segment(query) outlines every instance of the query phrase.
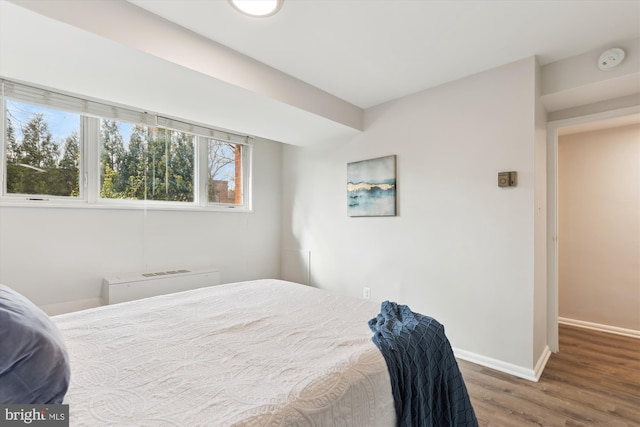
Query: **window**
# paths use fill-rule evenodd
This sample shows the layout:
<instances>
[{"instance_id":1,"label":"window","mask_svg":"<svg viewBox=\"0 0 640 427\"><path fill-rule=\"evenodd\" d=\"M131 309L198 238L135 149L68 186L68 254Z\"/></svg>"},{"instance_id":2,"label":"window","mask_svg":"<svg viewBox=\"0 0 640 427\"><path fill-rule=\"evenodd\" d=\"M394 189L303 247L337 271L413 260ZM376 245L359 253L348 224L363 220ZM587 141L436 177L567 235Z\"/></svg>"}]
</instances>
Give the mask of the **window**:
<instances>
[{"instance_id":1,"label":"window","mask_svg":"<svg viewBox=\"0 0 640 427\"><path fill-rule=\"evenodd\" d=\"M50 108L28 104L12 99L7 99L5 111L6 117L5 148L6 194L15 194L41 196L79 197L80 193L79 183L80 173L79 165L80 151L79 139L80 131L80 115Z\"/></svg>"},{"instance_id":2,"label":"window","mask_svg":"<svg viewBox=\"0 0 640 427\"><path fill-rule=\"evenodd\" d=\"M182 202L194 202L194 179L195 139L193 135L162 128L130 124L102 118L100 136L100 197L106 199L137 200L154 200Z\"/></svg>"},{"instance_id":3,"label":"window","mask_svg":"<svg viewBox=\"0 0 640 427\"><path fill-rule=\"evenodd\" d=\"M251 143L249 137L160 116L109 105L11 82L2 81L3 123L0 170L2 201L19 203L50 202L129 207L134 206L188 208L250 208L249 192Z\"/></svg>"},{"instance_id":4,"label":"window","mask_svg":"<svg viewBox=\"0 0 640 427\"><path fill-rule=\"evenodd\" d=\"M208 201L212 203L226 203L238 205L243 205L242 178L242 146L224 141L212 140L208 140L207 149L208 147Z\"/></svg>"}]
</instances>

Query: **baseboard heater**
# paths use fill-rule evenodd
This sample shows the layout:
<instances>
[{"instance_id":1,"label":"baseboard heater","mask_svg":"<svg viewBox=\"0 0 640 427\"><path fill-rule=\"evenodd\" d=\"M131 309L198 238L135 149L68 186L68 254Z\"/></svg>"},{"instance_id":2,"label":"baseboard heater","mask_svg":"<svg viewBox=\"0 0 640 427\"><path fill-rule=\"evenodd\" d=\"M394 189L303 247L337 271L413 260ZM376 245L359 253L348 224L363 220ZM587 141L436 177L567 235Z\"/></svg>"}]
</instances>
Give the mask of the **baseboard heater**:
<instances>
[{"instance_id":1,"label":"baseboard heater","mask_svg":"<svg viewBox=\"0 0 640 427\"><path fill-rule=\"evenodd\" d=\"M111 304L171 293L183 291L220 284L220 273L218 269L212 268L186 268L182 269L150 272L116 274L103 278L102 299L103 304Z\"/></svg>"}]
</instances>

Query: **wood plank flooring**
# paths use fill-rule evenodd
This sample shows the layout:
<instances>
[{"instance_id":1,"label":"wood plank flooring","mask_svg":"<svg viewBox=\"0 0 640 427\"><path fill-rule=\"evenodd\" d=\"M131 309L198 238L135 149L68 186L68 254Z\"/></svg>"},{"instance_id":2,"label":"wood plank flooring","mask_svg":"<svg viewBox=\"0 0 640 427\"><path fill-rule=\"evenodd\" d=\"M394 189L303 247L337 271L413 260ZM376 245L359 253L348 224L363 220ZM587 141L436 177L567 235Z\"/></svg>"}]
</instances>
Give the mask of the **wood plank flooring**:
<instances>
[{"instance_id":1,"label":"wood plank flooring","mask_svg":"<svg viewBox=\"0 0 640 427\"><path fill-rule=\"evenodd\" d=\"M535 383L458 359L458 362L481 427L508 426L528 426L575 427L579 426L640 427L640 340L621 336L568 326L560 325L560 352L551 355L539 382Z\"/></svg>"}]
</instances>

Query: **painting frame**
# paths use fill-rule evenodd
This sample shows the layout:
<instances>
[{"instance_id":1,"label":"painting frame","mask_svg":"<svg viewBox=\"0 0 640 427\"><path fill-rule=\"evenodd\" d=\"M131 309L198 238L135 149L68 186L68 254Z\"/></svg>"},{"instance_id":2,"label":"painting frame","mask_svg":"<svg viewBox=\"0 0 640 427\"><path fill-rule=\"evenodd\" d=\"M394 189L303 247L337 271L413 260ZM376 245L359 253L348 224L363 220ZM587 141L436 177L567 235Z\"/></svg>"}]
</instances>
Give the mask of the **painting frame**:
<instances>
[{"instance_id":1,"label":"painting frame","mask_svg":"<svg viewBox=\"0 0 640 427\"><path fill-rule=\"evenodd\" d=\"M397 216L397 155L390 155L381 157L347 163L347 214L351 217L364 217Z\"/></svg>"}]
</instances>

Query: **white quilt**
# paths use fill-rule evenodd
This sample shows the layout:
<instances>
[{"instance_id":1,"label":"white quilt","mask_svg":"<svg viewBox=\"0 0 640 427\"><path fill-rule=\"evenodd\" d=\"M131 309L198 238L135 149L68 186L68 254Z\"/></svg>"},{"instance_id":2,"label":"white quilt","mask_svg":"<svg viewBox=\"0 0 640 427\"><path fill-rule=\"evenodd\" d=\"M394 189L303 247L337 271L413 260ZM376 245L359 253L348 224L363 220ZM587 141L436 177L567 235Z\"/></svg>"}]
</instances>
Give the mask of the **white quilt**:
<instances>
[{"instance_id":1,"label":"white quilt","mask_svg":"<svg viewBox=\"0 0 640 427\"><path fill-rule=\"evenodd\" d=\"M379 312L379 304L368 301L336 296L311 287L275 280L260 280L218 286L113 305L53 317L69 349L71 361L71 385L65 400L70 406L71 426L333 426L395 426L395 414L389 376L384 359L373 343L367 322Z\"/></svg>"}]
</instances>

